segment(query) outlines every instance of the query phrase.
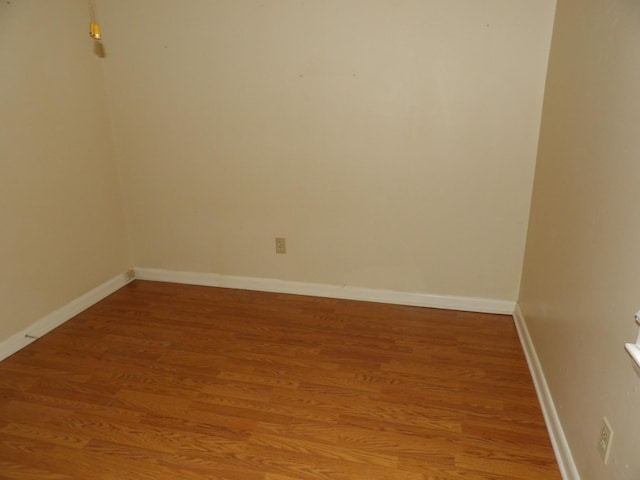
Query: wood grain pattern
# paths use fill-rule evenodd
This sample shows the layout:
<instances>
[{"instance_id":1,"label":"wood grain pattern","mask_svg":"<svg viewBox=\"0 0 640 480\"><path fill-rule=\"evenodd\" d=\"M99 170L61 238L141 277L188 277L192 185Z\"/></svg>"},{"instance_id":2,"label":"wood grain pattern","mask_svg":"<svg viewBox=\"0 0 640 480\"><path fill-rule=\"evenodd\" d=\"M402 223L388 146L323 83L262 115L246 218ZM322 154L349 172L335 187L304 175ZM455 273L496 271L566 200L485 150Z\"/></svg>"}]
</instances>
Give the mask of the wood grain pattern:
<instances>
[{"instance_id":1,"label":"wood grain pattern","mask_svg":"<svg viewBox=\"0 0 640 480\"><path fill-rule=\"evenodd\" d=\"M0 479L26 480L111 479L303 480L552 480L560 477L526 364L511 317L331 299L136 281L89 309L41 339L0 363Z\"/></svg>"}]
</instances>

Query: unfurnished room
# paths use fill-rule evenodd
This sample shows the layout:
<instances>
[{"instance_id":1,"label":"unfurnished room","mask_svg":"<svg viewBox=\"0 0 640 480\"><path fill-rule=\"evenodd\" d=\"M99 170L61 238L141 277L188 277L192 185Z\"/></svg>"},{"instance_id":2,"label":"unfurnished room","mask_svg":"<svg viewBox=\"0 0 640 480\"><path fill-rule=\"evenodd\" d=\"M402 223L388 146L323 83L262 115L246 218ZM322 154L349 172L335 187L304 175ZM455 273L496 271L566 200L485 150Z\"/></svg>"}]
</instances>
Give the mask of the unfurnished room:
<instances>
[{"instance_id":1,"label":"unfurnished room","mask_svg":"<svg viewBox=\"0 0 640 480\"><path fill-rule=\"evenodd\" d=\"M637 480L640 476L640 280L640 92L640 2L626 0L154 0L0 0L0 479L417 480Z\"/></svg>"}]
</instances>

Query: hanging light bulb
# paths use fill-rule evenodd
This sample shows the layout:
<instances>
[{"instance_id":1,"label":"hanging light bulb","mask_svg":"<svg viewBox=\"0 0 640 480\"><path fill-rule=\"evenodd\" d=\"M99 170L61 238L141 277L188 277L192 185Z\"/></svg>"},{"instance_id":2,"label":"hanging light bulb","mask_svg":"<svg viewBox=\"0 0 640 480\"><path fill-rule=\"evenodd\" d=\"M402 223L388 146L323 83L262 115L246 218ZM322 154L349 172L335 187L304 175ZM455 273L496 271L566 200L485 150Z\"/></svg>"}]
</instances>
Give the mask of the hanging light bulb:
<instances>
[{"instance_id":1,"label":"hanging light bulb","mask_svg":"<svg viewBox=\"0 0 640 480\"><path fill-rule=\"evenodd\" d=\"M95 7L94 0L88 0L89 6L90 21L89 30L90 35L93 39L98 40L102 39L101 35L100 28L96 20Z\"/></svg>"}]
</instances>

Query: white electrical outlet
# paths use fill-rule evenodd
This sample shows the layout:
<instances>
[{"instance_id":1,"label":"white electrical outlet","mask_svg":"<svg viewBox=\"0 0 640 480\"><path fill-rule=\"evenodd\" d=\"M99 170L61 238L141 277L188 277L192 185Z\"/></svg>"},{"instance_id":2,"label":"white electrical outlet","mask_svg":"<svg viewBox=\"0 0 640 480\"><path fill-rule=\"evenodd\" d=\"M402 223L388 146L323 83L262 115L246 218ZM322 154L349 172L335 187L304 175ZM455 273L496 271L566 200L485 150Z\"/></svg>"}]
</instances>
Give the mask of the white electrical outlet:
<instances>
[{"instance_id":1,"label":"white electrical outlet","mask_svg":"<svg viewBox=\"0 0 640 480\"><path fill-rule=\"evenodd\" d=\"M599 436L598 445L598 450L603 461L606 465L608 463L609 455L611 447L613 435L613 430L606 417L603 417Z\"/></svg>"}]
</instances>

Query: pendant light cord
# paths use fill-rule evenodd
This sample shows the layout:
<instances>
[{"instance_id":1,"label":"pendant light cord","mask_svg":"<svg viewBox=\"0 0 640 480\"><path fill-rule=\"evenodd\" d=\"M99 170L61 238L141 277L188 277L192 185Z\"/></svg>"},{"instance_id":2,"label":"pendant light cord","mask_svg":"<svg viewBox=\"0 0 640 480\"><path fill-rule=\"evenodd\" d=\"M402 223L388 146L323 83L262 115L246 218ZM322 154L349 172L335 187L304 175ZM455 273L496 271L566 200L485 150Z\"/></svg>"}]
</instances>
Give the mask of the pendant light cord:
<instances>
[{"instance_id":1,"label":"pendant light cord","mask_svg":"<svg viewBox=\"0 0 640 480\"><path fill-rule=\"evenodd\" d=\"M90 27L89 32L91 37L96 40L102 40L100 29L98 24L96 20L96 15L95 0L88 0L89 12L90 23Z\"/></svg>"}]
</instances>

